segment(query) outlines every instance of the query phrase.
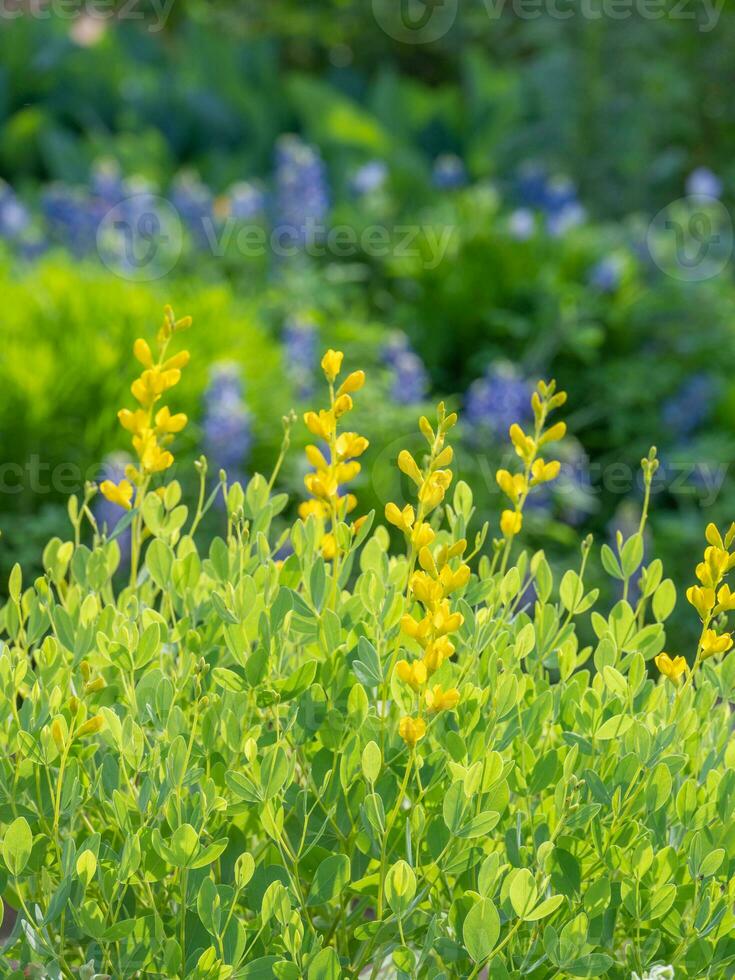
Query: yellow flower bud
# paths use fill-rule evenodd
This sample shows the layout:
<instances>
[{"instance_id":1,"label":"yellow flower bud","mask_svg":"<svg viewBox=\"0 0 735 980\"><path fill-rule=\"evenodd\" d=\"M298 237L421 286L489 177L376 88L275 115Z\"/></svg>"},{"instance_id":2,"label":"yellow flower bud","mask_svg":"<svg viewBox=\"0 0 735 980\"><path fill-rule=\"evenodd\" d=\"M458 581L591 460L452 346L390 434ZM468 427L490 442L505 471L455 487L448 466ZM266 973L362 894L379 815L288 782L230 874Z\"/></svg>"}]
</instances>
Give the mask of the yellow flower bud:
<instances>
[{"instance_id":1,"label":"yellow flower bud","mask_svg":"<svg viewBox=\"0 0 735 980\"><path fill-rule=\"evenodd\" d=\"M444 691L440 685L436 685L427 691L425 697L428 710L432 712L438 712L444 710L453 710L459 702L460 698L460 694L458 690L453 688Z\"/></svg>"},{"instance_id":2,"label":"yellow flower bud","mask_svg":"<svg viewBox=\"0 0 735 980\"><path fill-rule=\"evenodd\" d=\"M350 373L346 379L342 383L338 391L338 396L344 394L350 394L358 391L365 385L365 372L361 370L357 370Z\"/></svg>"},{"instance_id":3,"label":"yellow flower bud","mask_svg":"<svg viewBox=\"0 0 735 980\"><path fill-rule=\"evenodd\" d=\"M132 508L133 487L128 480L122 479L118 485L111 481L105 480L100 486L100 490L105 498L111 502L127 510Z\"/></svg>"},{"instance_id":4,"label":"yellow flower bud","mask_svg":"<svg viewBox=\"0 0 735 980\"><path fill-rule=\"evenodd\" d=\"M666 676L672 683L678 684L681 677L688 669L687 662L683 656L677 656L672 659L667 653L663 652L655 657L655 663L662 675Z\"/></svg>"},{"instance_id":5,"label":"yellow flower bud","mask_svg":"<svg viewBox=\"0 0 735 980\"><path fill-rule=\"evenodd\" d=\"M330 348L324 355L321 362L322 369L328 382L333 383L340 372L344 355L342 351L336 351Z\"/></svg>"},{"instance_id":6,"label":"yellow flower bud","mask_svg":"<svg viewBox=\"0 0 735 980\"><path fill-rule=\"evenodd\" d=\"M507 539L519 533L522 528L522 513L510 510L504 510L501 516L500 523L500 527L503 534Z\"/></svg>"},{"instance_id":7,"label":"yellow flower bud","mask_svg":"<svg viewBox=\"0 0 735 980\"><path fill-rule=\"evenodd\" d=\"M400 660L396 665L396 671L400 679L415 691L417 691L426 683L427 677L427 671L426 667L422 661L414 661L411 663L405 660Z\"/></svg>"},{"instance_id":8,"label":"yellow flower bud","mask_svg":"<svg viewBox=\"0 0 735 980\"><path fill-rule=\"evenodd\" d=\"M398 456L398 466L401 471L412 479L417 486L421 486L423 482L423 476L414 458L408 450L402 450Z\"/></svg>"},{"instance_id":9,"label":"yellow flower bud","mask_svg":"<svg viewBox=\"0 0 735 980\"><path fill-rule=\"evenodd\" d=\"M96 734L104 727L104 719L102 715L95 715L83 724L78 730L77 735L81 737L90 734Z\"/></svg>"},{"instance_id":10,"label":"yellow flower bud","mask_svg":"<svg viewBox=\"0 0 735 980\"><path fill-rule=\"evenodd\" d=\"M418 741L424 737L426 733L426 723L421 717L413 718L409 716L404 716L399 723L399 734L407 745L412 748L416 745Z\"/></svg>"}]
</instances>

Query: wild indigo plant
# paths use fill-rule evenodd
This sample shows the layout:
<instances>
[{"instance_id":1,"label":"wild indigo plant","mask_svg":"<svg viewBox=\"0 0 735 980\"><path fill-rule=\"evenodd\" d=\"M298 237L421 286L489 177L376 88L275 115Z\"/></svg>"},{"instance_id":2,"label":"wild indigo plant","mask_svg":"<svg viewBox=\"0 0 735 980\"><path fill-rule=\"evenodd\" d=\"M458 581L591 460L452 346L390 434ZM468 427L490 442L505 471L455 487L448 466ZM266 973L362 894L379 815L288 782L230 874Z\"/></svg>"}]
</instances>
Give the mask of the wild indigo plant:
<instances>
[{"instance_id":1,"label":"wild indigo plant","mask_svg":"<svg viewBox=\"0 0 735 980\"><path fill-rule=\"evenodd\" d=\"M543 553L523 547L523 515L530 493L557 477L564 397L552 381L536 386L529 415L508 432L517 462L496 475L506 502L497 536L476 525L472 490L455 476L449 438L458 417L440 404L435 418L421 417L424 451L397 455L405 497L388 502L384 515L401 548L371 513L347 523L356 502L345 489L371 455L367 439L342 427L366 376L342 371L343 353L330 349L321 361L329 400L303 420L319 444L306 449L312 467L298 520L276 531L288 501L275 487L289 440L291 418L273 474L227 485L222 536L202 543L198 526L213 501L203 490L190 512L171 473L170 439L187 421L161 403L180 379L187 355L171 353L169 344L186 324L167 311L154 348L139 339L134 350L144 370L131 389L139 408L120 412L138 458L123 479L102 484L103 495L129 511L134 571L127 585L117 579L119 542L98 532L90 508L94 487L69 500L70 536L48 542L42 575L30 582L16 564L0 619L0 856L0 894L16 917L2 948L7 976L225 978L453 978L726 978L735 970L735 667L730 630L735 528L706 527L707 547L687 597L702 626L696 650L686 651L663 628L676 603L676 590L656 558L644 565L643 542L657 461L654 450L642 462L645 490L638 525L600 550L601 566L621 587L622 597L606 610L589 582L589 566L598 559L590 536L581 541L577 566L556 574Z\"/></svg>"}]
</instances>

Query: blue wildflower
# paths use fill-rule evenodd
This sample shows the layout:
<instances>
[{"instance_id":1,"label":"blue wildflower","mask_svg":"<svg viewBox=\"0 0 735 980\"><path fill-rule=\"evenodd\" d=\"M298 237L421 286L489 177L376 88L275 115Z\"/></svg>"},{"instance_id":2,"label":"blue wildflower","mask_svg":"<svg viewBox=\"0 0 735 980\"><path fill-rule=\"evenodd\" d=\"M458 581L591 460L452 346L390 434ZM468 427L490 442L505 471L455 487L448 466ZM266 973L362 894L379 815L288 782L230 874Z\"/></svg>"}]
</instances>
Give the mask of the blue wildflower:
<instances>
[{"instance_id":1,"label":"blue wildflower","mask_svg":"<svg viewBox=\"0 0 735 980\"><path fill-rule=\"evenodd\" d=\"M502 438L506 437L510 426L515 422L522 422L529 417L530 411L529 407L532 388L530 384L520 376L516 368L510 363L501 361L490 364L484 376L473 382L467 392L464 417L467 423L478 432L488 430L494 435Z\"/></svg>"},{"instance_id":2,"label":"blue wildflower","mask_svg":"<svg viewBox=\"0 0 735 980\"><path fill-rule=\"evenodd\" d=\"M699 196L717 199L721 197L723 186L721 179L710 169L706 167L699 167L692 172L688 177L686 183L686 193L691 196Z\"/></svg>"},{"instance_id":3,"label":"blue wildflower","mask_svg":"<svg viewBox=\"0 0 735 980\"><path fill-rule=\"evenodd\" d=\"M319 151L294 135L285 135L279 138L276 148L276 200L275 229L282 243L303 248L314 240L327 217L329 209L329 191L325 166Z\"/></svg>"},{"instance_id":4,"label":"blue wildflower","mask_svg":"<svg viewBox=\"0 0 735 980\"><path fill-rule=\"evenodd\" d=\"M211 191L195 174L185 172L177 176L171 188L171 201L185 227L189 230L196 244L200 247L204 247L209 243L213 218L213 197Z\"/></svg>"},{"instance_id":5,"label":"blue wildflower","mask_svg":"<svg viewBox=\"0 0 735 980\"><path fill-rule=\"evenodd\" d=\"M715 386L712 379L708 374L701 372L690 376L675 394L665 401L662 408L662 416L665 426L679 436L685 438L692 435L706 423L712 410L715 394Z\"/></svg>"},{"instance_id":6,"label":"blue wildflower","mask_svg":"<svg viewBox=\"0 0 735 980\"><path fill-rule=\"evenodd\" d=\"M615 291L620 284L623 268L623 264L620 256L611 255L603 258L592 268L589 277L589 282L591 286L604 293L611 293Z\"/></svg>"},{"instance_id":7,"label":"blue wildflower","mask_svg":"<svg viewBox=\"0 0 735 980\"><path fill-rule=\"evenodd\" d=\"M350 187L353 193L358 196L368 195L377 192L383 188L388 178L388 167L383 161L373 160L362 165L353 175L350 182Z\"/></svg>"},{"instance_id":8,"label":"blue wildflower","mask_svg":"<svg viewBox=\"0 0 735 980\"><path fill-rule=\"evenodd\" d=\"M0 179L0 237L14 242L23 235L30 225L30 215L28 210L19 199L12 188L4 181Z\"/></svg>"},{"instance_id":9,"label":"blue wildflower","mask_svg":"<svg viewBox=\"0 0 735 980\"><path fill-rule=\"evenodd\" d=\"M381 351L382 360L391 370L391 395L396 404L416 404L425 398L429 388L429 378L422 359L411 347L407 336L401 331L395 331L389 337Z\"/></svg>"},{"instance_id":10,"label":"blue wildflower","mask_svg":"<svg viewBox=\"0 0 735 980\"><path fill-rule=\"evenodd\" d=\"M536 220L533 211L528 208L518 208L512 212L509 218L508 226L511 236L517 240L522 241L528 240L534 235L536 228Z\"/></svg>"},{"instance_id":11,"label":"blue wildflower","mask_svg":"<svg viewBox=\"0 0 735 980\"><path fill-rule=\"evenodd\" d=\"M239 366L232 362L222 362L213 366L210 372L210 381L204 395L204 413L203 426L205 453L215 470L224 469L232 479L240 476L252 445L251 416L244 402L244 393Z\"/></svg>"},{"instance_id":12,"label":"blue wildflower","mask_svg":"<svg viewBox=\"0 0 735 980\"><path fill-rule=\"evenodd\" d=\"M318 337L315 323L309 317L296 315L288 318L284 324L282 337L284 348L287 373L293 384L297 397L303 400L312 394L314 386L314 375L318 354Z\"/></svg>"},{"instance_id":13,"label":"blue wildflower","mask_svg":"<svg viewBox=\"0 0 735 980\"><path fill-rule=\"evenodd\" d=\"M239 221L250 221L263 217L266 203L264 191L251 181L241 181L231 186L228 190L226 195L227 209L230 216Z\"/></svg>"},{"instance_id":14,"label":"blue wildflower","mask_svg":"<svg viewBox=\"0 0 735 980\"><path fill-rule=\"evenodd\" d=\"M447 190L454 189L464 186L467 182L467 174L465 166L461 158L454 154L442 154L435 159L432 177L434 185L438 188Z\"/></svg>"}]
</instances>

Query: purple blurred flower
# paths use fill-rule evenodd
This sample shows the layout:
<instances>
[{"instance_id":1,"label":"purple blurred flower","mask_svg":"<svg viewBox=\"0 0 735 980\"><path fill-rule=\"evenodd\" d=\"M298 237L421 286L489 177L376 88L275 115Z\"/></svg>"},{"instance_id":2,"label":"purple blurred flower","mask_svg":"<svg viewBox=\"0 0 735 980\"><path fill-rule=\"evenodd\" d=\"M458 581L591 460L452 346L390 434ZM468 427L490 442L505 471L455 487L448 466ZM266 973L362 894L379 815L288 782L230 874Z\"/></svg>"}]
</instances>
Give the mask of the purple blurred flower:
<instances>
[{"instance_id":1,"label":"purple blurred flower","mask_svg":"<svg viewBox=\"0 0 735 980\"><path fill-rule=\"evenodd\" d=\"M623 267L622 259L618 256L606 256L597 263L592 269L589 276L589 284L593 287L604 293L611 293L615 291L620 284Z\"/></svg>"},{"instance_id":2,"label":"purple blurred flower","mask_svg":"<svg viewBox=\"0 0 735 980\"><path fill-rule=\"evenodd\" d=\"M721 179L710 169L706 167L699 167L692 172L688 177L686 183L686 195L707 197L718 199L721 197L723 186Z\"/></svg>"},{"instance_id":3,"label":"purple blurred flower","mask_svg":"<svg viewBox=\"0 0 735 980\"><path fill-rule=\"evenodd\" d=\"M381 350L382 361L390 368L392 376L391 393L394 403L407 405L418 403L425 398L429 388L429 378L423 361L412 348L407 336L401 331L395 331L389 337Z\"/></svg>"},{"instance_id":4,"label":"purple blurred flower","mask_svg":"<svg viewBox=\"0 0 735 980\"><path fill-rule=\"evenodd\" d=\"M703 426L708 419L712 409L716 394L714 378L702 372L693 375L684 382L676 393L663 403L662 418L666 427L682 439L690 436Z\"/></svg>"},{"instance_id":5,"label":"purple blurred flower","mask_svg":"<svg viewBox=\"0 0 735 980\"><path fill-rule=\"evenodd\" d=\"M467 183L467 174L465 166L461 158L454 154L442 154L435 159L432 177L434 185L438 188L447 190L462 187Z\"/></svg>"},{"instance_id":6,"label":"purple blurred flower","mask_svg":"<svg viewBox=\"0 0 735 980\"><path fill-rule=\"evenodd\" d=\"M530 416L530 398L532 391L531 385L521 377L516 368L508 362L495 362L490 364L484 376L473 382L467 392L465 408L465 421L478 432L488 430L498 437L506 437L510 426L514 422L522 422Z\"/></svg>"},{"instance_id":7,"label":"purple blurred flower","mask_svg":"<svg viewBox=\"0 0 735 980\"><path fill-rule=\"evenodd\" d=\"M350 186L353 193L358 196L367 195L383 189L388 177L388 167L383 161L373 160L364 164L354 173L350 182Z\"/></svg>"},{"instance_id":8,"label":"purple blurred flower","mask_svg":"<svg viewBox=\"0 0 735 980\"><path fill-rule=\"evenodd\" d=\"M251 416L244 402L240 367L235 362L222 362L213 366L210 372L210 381L204 395L204 417L203 421L204 449L213 470L224 469L232 480L242 475L242 470L252 445Z\"/></svg>"},{"instance_id":9,"label":"purple blurred flower","mask_svg":"<svg viewBox=\"0 0 735 980\"><path fill-rule=\"evenodd\" d=\"M12 188L4 181L0 179L0 237L13 241L17 240L28 228L30 224L30 215L27 208L19 199Z\"/></svg>"},{"instance_id":10,"label":"purple blurred flower","mask_svg":"<svg viewBox=\"0 0 735 980\"><path fill-rule=\"evenodd\" d=\"M548 233L553 237L558 237L585 221L586 213L578 199L576 188L572 181L562 176L549 177L541 166L534 164L528 164L521 168L516 184L518 195L523 206L545 213Z\"/></svg>"},{"instance_id":11,"label":"purple blurred flower","mask_svg":"<svg viewBox=\"0 0 735 980\"><path fill-rule=\"evenodd\" d=\"M314 373L318 355L317 345L318 337L315 323L310 318L303 316L291 316L284 322L282 339L284 348L287 373L293 384L298 397L303 400L312 394L314 387Z\"/></svg>"},{"instance_id":12,"label":"purple blurred flower","mask_svg":"<svg viewBox=\"0 0 735 980\"><path fill-rule=\"evenodd\" d=\"M171 188L170 199L182 222L189 230L196 244L200 247L205 247L210 241L210 236L213 220L213 197L211 191L195 174L185 172L177 176Z\"/></svg>"},{"instance_id":13,"label":"purple blurred flower","mask_svg":"<svg viewBox=\"0 0 735 980\"><path fill-rule=\"evenodd\" d=\"M239 221L249 221L262 217L265 211L266 202L264 191L251 181L242 181L230 186L226 196L229 216Z\"/></svg>"},{"instance_id":14,"label":"purple blurred flower","mask_svg":"<svg viewBox=\"0 0 735 980\"><path fill-rule=\"evenodd\" d=\"M102 159L94 162L90 178L90 189L92 196L105 202L110 208L121 202L127 195L127 188L120 168L116 161L108 159Z\"/></svg>"},{"instance_id":15,"label":"purple blurred flower","mask_svg":"<svg viewBox=\"0 0 735 980\"><path fill-rule=\"evenodd\" d=\"M508 226L511 236L517 240L522 241L528 240L534 235L536 228L536 220L533 211L525 207L514 210L509 218Z\"/></svg>"},{"instance_id":16,"label":"purple blurred flower","mask_svg":"<svg viewBox=\"0 0 735 980\"><path fill-rule=\"evenodd\" d=\"M329 209L329 191L325 165L317 149L308 145L296 135L285 135L279 138L276 147L276 200L275 229L282 242L300 247L307 245L315 236L318 229L326 220Z\"/></svg>"}]
</instances>

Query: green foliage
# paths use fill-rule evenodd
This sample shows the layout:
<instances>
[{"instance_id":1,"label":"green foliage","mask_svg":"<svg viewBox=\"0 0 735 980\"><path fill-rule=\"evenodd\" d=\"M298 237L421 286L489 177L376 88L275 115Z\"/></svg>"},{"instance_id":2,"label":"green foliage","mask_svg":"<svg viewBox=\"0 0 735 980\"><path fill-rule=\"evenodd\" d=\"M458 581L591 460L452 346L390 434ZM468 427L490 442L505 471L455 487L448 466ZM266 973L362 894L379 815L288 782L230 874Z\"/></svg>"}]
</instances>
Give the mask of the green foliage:
<instances>
[{"instance_id":1,"label":"green foliage","mask_svg":"<svg viewBox=\"0 0 735 980\"><path fill-rule=\"evenodd\" d=\"M204 545L188 532L198 513L170 524L168 511L182 507L176 487L145 499L159 501L136 584L119 589L113 578L121 556L117 541L82 536L47 548L45 575L31 582L14 568L0 620L4 635L0 664L0 827L3 900L18 912L4 955L50 977L111 976L335 978L387 974L401 978L475 978L487 965L490 977L627 977L670 963L679 977L726 976L735 964L735 757L731 708L735 698L735 656L706 661L686 686L648 676L647 664L661 651L673 596L656 560L645 566L635 535L604 560L638 584L638 600L621 599L607 612L586 586L589 540L579 569L555 578L542 552L520 552L507 572L483 554L452 600L463 616L455 654L432 679L460 689L458 708L430 716L426 735L411 749L397 733L407 703L404 687L387 673L398 651L416 644L400 632L409 562L391 553L381 526L342 540L346 550L336 570L320 556L320 533L313 516L291 527L292 556L276 561L274 519L286 502L257 475L229 500L226 534ZM471 529L472 493L462 484L432 518L437 544L450 546ZM584 646L576 627L590 616L595 640ZM336 572L339 589L324 587Z\"/></svg>"}]
</instances>

